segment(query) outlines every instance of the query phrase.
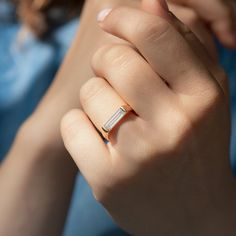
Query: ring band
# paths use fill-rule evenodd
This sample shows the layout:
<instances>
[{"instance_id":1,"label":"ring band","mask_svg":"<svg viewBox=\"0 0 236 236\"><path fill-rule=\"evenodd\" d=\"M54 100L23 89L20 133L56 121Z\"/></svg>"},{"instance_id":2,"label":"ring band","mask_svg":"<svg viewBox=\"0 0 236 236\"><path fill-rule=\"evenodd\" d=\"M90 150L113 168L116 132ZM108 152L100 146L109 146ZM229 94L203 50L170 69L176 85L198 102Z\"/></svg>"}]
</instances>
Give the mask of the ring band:
<instances>
[{"instance_id":1,"label":"ring band","mask_svg":"<svg viewBox=\"0 0 236 236\"><path fill-rule=\"evenodd\" d=\"M122 105L111 117L102 127L103 132L103 136L108 140L109 140L109 134L120 121L133 109L128 105L126 104L127 105Z\"/></svg>"}]
</instances>

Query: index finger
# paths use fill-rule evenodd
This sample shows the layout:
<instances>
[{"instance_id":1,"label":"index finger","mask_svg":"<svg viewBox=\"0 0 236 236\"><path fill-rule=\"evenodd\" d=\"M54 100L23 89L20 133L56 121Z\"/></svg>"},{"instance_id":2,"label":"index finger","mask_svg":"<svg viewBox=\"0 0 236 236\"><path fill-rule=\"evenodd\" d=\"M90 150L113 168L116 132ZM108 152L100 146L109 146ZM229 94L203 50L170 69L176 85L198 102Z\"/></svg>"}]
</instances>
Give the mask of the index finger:
<instances>
[{"instance_id":1,"label":"index finger","mask_svg":"<svg viewBox=\"0 0 236 236\"><path fill-rule=\"evenodd\" d=\"M180 33L168 22L164 19L158 16L152 15L140 10L124 7L114 9L110 12L107 15L100 23L100 25L105 31L128 41L135 46L152 67L170 86L176 93L192 94L197 92L197 91L201 93L214 85L218 87L219 85L193 51L191 47Z\"/></svg>"}]
</instances>

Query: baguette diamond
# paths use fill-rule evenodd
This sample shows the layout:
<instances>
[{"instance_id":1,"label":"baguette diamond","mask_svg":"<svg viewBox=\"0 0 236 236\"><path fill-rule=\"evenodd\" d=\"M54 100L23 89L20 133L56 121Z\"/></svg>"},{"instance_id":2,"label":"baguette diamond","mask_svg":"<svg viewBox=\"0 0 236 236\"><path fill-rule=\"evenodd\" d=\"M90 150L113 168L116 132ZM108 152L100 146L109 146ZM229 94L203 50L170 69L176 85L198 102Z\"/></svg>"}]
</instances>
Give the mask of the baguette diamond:
<instances>
[{"instance_id":1,"label":"baguette diamond","mask_svg":"<svg viewBox=\"0 0 236 236\"><path fill-rule=\"evenodd\" d=\"M127 105L123 105L125 106L121 106L103 126L102 128L105 133L109 133L118 123L123 117L124 119L124 116L132 109Z\"/></svg>"}]
</instances>

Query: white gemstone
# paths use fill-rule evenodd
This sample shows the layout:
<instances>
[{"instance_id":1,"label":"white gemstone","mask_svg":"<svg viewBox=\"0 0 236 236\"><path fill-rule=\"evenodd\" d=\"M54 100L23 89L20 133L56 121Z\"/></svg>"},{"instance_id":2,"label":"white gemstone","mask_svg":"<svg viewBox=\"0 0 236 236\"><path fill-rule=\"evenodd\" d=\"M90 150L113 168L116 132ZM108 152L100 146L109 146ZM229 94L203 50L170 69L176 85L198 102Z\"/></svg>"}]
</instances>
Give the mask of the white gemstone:
<instances>
[{"instance_id":1,"label":"white gemstone","mask_svg":"<svg viewBox=\"0 0 236 236\"><path fill-rule=\"evenodd\" d=\"M119 108L113 116L105 123L103 127L106 132L107 132L111 131L120 120L126 115L127 111L125 110L123 109L125 108L120 107L122 108Z\"/></svg>"}]
</instances>

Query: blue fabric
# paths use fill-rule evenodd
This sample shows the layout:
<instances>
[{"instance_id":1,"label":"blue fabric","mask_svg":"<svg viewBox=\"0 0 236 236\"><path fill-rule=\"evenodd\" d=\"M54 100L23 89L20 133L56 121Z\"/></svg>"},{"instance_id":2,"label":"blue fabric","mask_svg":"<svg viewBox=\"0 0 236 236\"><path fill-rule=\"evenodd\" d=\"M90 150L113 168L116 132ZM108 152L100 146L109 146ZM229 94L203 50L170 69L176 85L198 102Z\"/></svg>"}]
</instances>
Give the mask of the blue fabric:
<instances>
[{"instance_id":1,"label":"blue fabric","mask_svg":"<svg viewBox=\"0 0 236 236\"><path fill-rule=\"evenodd\" d=\"M235 175L236 175L236 51L231 51L227 49L222 48L219 44L218 46L220 57L220 61L222 65L226 71L229 77L230 90L231 96L232 119L232 128L231 147L231 161L233 170Z\"/></svg>"},{"instance_id":2,"label":"blue fabric","mask_svg":"<svg viewBox=\"0 0 236 236\"><path fill-rule=\"evenodd\" d=\"M14 7L2 0L0 3L0 159L4 157L11 145L18 128L22 123L33 111L50 84L66 52L75 33L77 25L77 21L72 21L56 31L54 35L46 41L42 42L35 39L32 35L28 35L23 44L19 41L19 33L20 25L16 18ZM75 236L79 235L86 236L123 236L128 235L117 227L102 207L95 200L92 195L91 190L83 177L79 176L77 180L76 186L68 218L65 229L64 236ZM236 74L236 53L224 49L219 47L221 62L227 71L230 77L232 97L232 103L233 113L232 111L233 127L232 143L236 144L236 78L234 78ZM232 145L232 163L236 168L236 145Z\"/></svg>"},{"instance_id":3,"label":"blue fabric","mask_svg":"<svg viewBox=\"0 0 236 236\"><path fill-rule=\"evenodd\" d=\"M20 40L19 33L20 25L16 20L14 7L1 0L0 5L0 89L0 160L5 155L9 148L15 135L17 130L21 124L32 112L50 84L75 33L77 22L72 22L59 30L47 41L42 42L35 39L32 35L28 34L25 40Z\"/></svg>"},{"instance_id":4,"label":"blue fabric","mask_svg":"<svg viewBox=\"0 0 236 236\"><path fill-rule=\"evenodd\" d=\"M97 203L93 196L90 188L82 176L78 176L77 181L76 188L74 194L70 212L65 229L64 236L76 236L80 235L85 236L128 236L128 234L119 229L100 204Z\"/></svg>"}]
</instances>

